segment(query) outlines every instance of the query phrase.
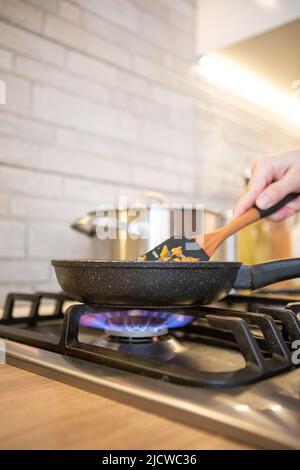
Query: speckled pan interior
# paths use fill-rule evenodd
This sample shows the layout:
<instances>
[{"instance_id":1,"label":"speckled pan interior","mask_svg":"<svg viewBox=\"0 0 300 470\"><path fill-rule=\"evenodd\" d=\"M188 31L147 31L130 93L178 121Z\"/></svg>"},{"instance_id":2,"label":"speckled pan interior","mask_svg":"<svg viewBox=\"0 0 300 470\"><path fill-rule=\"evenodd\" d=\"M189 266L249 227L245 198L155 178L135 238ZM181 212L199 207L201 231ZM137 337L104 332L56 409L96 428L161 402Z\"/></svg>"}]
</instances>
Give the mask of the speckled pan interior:
<instances>
[{"instance_id":1,"label":"speckled pan interior","mask_svg":"<svg viewBox=\"0 0 300 470\"><path fill-rule=\"evenodd\" d=\"M151 261L144 262L132 261L128 261L112 260L108 261L104 260L98 260L66 259L64 260L52 260L51 262L53 266L61 267L66 266L71 267L82 267L123 268L157 268L161 269L162 268L166 269L175 268L189 268L193 269L198 268L203 268L208 269L232 266L240 267L241 263L235 262L215 262L211 261L193 262L175 262L167 261L169 262Z\"/></svg>"}]
</instances>

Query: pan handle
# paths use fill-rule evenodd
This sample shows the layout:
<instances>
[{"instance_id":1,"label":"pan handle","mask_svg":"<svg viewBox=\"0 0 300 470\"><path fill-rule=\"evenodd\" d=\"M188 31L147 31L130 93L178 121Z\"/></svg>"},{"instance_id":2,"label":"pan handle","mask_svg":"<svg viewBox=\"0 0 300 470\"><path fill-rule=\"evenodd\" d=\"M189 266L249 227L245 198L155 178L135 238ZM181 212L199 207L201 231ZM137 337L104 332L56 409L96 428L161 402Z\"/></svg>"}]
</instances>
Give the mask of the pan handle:
<instances>
[{"instance_id":1,"label":"pan handle","mask_svg":"<svg viewBox=\"0 0 300 470\"><path fill-rule=\"evenodd\" d=\"M242 265L240 268L233 287L239 289L250 289L254 290L276 282L290 279L300 277L300 258L294 258L292 259L285 259L248 266Z\"/></svg>"}]
</instances>

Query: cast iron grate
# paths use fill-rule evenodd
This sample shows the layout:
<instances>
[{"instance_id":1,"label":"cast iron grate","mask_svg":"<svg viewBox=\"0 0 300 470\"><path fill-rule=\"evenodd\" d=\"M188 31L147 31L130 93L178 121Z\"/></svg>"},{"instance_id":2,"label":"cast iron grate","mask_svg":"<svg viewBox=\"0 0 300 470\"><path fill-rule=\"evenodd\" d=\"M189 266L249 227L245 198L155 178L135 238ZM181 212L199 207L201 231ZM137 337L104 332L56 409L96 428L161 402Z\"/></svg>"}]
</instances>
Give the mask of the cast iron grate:
<instances>
[{"instance_id":1,"label":"cast iron grate","mask_svg":"<svg viewBox=\"0 0 300 470\"><path fill-rule=\"evenodd\" d=\"M65 294L61 293L37 292L32 294L20 293L11 293L7 295L2 319L0 320L1 324L14 324L26 322L30 326L35 325L37 321L44 320L63 319L63 306L65 302L70 300ZM29 304L29 315L28 313L24 316L14 317L14 311L16 306L16 302L25 302ZM41 315L40 311L42 303L45 300L55 301L55 305L50 315Z\"/></svg>"},{"instance_id":2,"label":"cast iron grate","mask_svg":"<svg viewBox=\"0 0 300 470\"><path fill-rule=\"evenodd\" d=\"M196 318L191 324L174 330L175 338L178 334L181 338L239 350L245 360L246 367L228 372L213 372L193 370L173 363L163 362L81 342L79 338L80 318L87 313L98 313L105 306L87 306L80 304L71 305L63 315L63 307L66 301L71 301L63 294L52 294L40 292L33 294L8 294L3 317L0 321L0 337L85 360L176 383L195 386L214 387L234 387L249 384L279 374L292 368L291 355L291 344L293 340L300 339L300 325L297 315L300 304L288 304L288 308L260 307L259 312L245 312L211 306L186 308L183 312ZM58 322L62 325L60 338L56 338L39 331L33 331L31 327L48 322ZM15 318L14 311L16 301L23 301L31 303L30 312L27 316ZM40 315L40 307L43 299L55 300L55 307L51 315ZM175 312L174 307L170 312ZM106 306L112 309L117 308Z\"/></svg>"}]
</instances>

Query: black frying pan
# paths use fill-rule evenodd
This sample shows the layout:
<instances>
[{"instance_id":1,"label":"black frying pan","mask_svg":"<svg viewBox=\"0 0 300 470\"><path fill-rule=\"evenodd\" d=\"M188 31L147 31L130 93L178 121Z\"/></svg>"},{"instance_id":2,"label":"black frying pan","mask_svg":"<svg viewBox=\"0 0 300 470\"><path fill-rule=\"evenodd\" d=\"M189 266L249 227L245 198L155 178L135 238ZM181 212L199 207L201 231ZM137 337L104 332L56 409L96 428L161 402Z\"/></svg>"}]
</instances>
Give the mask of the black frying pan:
<instances>
[{"instance_id":1,"label":"black frying pan","mask_svg":"<svg viewBox=\"0 0 300 470\"><path fill-rule=\"evenodd\" d=\"M73 260L56 260L52 261L59 284L65 293L76 300L91 304L134 306L178 306L199 305L218 300L228 294L231 288L256 289L278 281L289 279L300 276L300 258L285 260L281 260L250 266L246 266L236 262L136 262Z\"/></svg>"}]
</instances>

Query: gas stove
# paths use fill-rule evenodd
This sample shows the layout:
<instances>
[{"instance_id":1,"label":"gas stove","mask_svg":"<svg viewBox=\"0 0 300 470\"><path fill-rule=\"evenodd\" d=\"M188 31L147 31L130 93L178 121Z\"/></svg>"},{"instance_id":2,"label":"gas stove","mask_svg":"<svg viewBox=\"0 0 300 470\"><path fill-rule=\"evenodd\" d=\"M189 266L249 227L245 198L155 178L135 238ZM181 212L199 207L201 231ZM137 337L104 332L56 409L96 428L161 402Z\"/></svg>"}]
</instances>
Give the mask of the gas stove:
<instances>
[{"instance_id":1,"label":"gas stove","mask_svg":"<svg viewBox=\"0 0 300 470\"><path fill-rule=\"evenodd\" d=\"M300 339L300 293L296 291L264 292L252 294L243 293L230 295L218 303L199 307L156 308L149 306L143 308L102 305L87 305L76 303L61 293L8 294L0 325L0 336L5 342L6 362L127 403L186 423L240 439L260 447L275 448L300 448L300 372L294 359L294 347Z\"/></svg>"}]
</instances>

